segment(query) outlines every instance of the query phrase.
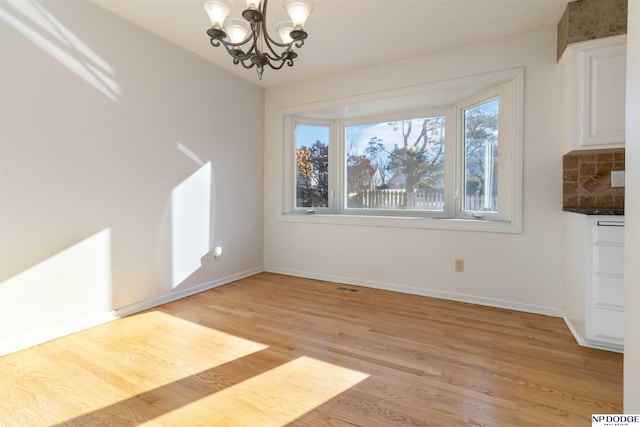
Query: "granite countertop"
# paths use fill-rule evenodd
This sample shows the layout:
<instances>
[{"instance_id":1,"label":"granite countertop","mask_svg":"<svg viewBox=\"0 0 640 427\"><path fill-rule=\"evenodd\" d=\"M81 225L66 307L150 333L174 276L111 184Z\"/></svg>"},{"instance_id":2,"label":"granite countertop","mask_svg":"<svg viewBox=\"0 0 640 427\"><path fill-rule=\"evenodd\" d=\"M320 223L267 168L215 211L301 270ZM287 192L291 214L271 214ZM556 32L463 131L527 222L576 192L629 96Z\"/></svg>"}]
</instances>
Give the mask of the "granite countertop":
<instances>
[{"instance_id":1,"label":"granite countertop","mask_svg":"<svg viewBox=\"0 0 640 427\"><path fill-rule=\"evenodd\" d=\"M563 208L563 211L570 212L587 215L599 215L624 216L624 209L613 209L591 208Z\"/></svg>"}]
</instances>

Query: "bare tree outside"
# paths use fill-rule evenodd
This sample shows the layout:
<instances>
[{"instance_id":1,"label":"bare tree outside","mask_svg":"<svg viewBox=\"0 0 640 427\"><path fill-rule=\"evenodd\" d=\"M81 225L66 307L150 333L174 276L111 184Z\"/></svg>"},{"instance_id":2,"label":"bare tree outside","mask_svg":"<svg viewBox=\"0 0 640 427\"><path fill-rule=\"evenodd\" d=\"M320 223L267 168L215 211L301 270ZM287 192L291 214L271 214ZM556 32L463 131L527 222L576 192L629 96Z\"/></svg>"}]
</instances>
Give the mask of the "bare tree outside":
<instances>
[{"instance_id":1,"label":"bare tree outside","mask_svg":"<svg viewBox=\"0 0 640 427\"><path fill-rule=\"evenodd\" d=\"M444 114L406 120L345 126L344 179L346 207L360 209L398 209L444 211L445 118ZM483 103L463 109L464 190L463 211L472 212L478 211L497 212L498 166L498 99L494 98ZM330 127L326 125L296 124L296 207L313 208L329 207L329 182L331 175L329 168L329 143Z\"/></svg>"},{"instance_id":2,"label":"bare tree outside","mask_svg":"<svg viewBox=\"0 0 640 427\"><path fill-rule=\"evenodd\" d=\"M432 116L423 118L386 123L387 129L381 129L380 124L360 125L360 127L369 127L385 134L370 136L362 151L373 167L369 173L375 173L377 166L383 183L382 189L392 189L397 188L403 190L404 195L401 199L399 208L412 209L419 208L416 197L417 189L442 190L444 186L444 162L445 116ZM393 181L394 187L389 185Z\"/></svg>"},{"instance_id":3,"label":"bare tree outside","mask_svg":"<svg viewBox=\"0 0 640 427\"><path fill-rule=\"evenodd\" d=\"M481 202L478 206L465 206L463 210L477 210L497 212L498 184L498 117L499 103L497 98L482 104L466 109L464 113L465 141L465 195Z\"/></svg>"},{"instance_id":4,"label":"bare tree outside","mask_svg":"<svg viewBox=\"0 0 640 427\"><path fill-rule=\"evenodd\" d=\"M314 208L319 207L328 207L329 195L329 128L325 126L306 125L298 124L296 128L296 207Z\"/></svg>"}]
</instances>

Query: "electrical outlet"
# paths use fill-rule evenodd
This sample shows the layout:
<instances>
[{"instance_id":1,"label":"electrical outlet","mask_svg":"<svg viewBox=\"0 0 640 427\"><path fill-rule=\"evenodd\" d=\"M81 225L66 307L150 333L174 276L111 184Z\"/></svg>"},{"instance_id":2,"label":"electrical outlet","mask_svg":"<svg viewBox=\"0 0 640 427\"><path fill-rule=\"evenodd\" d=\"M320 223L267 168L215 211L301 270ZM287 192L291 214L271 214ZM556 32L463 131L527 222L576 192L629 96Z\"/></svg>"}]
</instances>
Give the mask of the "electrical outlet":
<instances>
[{"instance_id":1,"label":"electrical outlet","mask_svg":"<svg viewBox=\"0 0 640 427\"><path fill-rule=\"evenodd\" d=\"M458 272L464 272L464 260L462 259L456 259L455 262L455 271Z\"/></svg>"},{"instance_id":2,"label":"electrical outlet","mask_svg":"<svg viewBox=\"0 0 640 427\"><path fill-rule=\"evenodd\" d=\"M624 170L622 171L611 171L611 187L624 187L625 185L625 172Z\"/></svg>"},{"instance_id":3,"label":"electrical outlet","mask_svg":"<svg viewBox=\"0 0 640 427\"><path fill-rule=\"evenodd\" d=\"M219 247L216 247L212 250L208 252L203 256L201 258L201 265L204 266L209 263L215 261L222 256L222 247L218 246Z\"/></svg>"}]
</instances>

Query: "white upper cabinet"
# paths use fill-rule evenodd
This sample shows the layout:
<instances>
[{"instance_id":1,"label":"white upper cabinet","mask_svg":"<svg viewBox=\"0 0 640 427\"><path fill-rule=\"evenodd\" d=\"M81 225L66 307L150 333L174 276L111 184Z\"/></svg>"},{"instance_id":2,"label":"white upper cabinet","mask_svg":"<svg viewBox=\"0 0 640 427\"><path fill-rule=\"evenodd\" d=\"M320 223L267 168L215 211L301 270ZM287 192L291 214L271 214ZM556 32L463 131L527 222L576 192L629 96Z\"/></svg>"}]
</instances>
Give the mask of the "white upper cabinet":
<instances>
[{"instance_id":1,"label":"white upper cabinet","mask_svg":"<svg viewBox=\"0 0 640 427\"><path fill-rule=\"evenodd\" d=\"M568 138L571 142L570 149L601 148L619 148L625 145L625 98L626 76L626 35L621 35L577 43L567 47L561 60L565 65Z\"/></svg>"}]
</instances>

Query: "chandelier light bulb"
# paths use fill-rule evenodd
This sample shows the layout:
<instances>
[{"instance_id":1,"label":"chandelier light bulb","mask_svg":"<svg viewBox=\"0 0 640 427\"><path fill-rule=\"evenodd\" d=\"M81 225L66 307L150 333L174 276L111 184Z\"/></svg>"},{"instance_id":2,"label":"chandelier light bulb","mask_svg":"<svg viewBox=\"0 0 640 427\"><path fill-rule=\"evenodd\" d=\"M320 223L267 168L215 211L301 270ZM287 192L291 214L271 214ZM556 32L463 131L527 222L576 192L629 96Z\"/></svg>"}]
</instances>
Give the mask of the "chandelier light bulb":
<instances>
[{"instance_id":1,"label":"chandelier light bulb","mask_svg":"<svg viewBox=\"0 0 640 427\"><path fill-rule=\"evenodd\" d=\"M293 23L294 29L300 29L304 27L306 20L314 8L314 4L313 0L283 0L283 4Z\"/></svg>"},{"instance_id":2,"label":"chandelier light bulb","mask_svg":"<svg viewBox=\"0 0 640 427\"><path fill-rule=\"evenodd\" d=\"M247 8L259 9L260 4L261 0L246 0L246 4Z\"/></svg>"},{"instance_id":3,"label":"chandelier light bulb","mask_svg":"<svg viewBox=\"0 0 640 427\"><path fill-rule=\"evenodd\" d=\"M284 21L277 24L275 28L279 35L282 41L282 43L287 44L294 42L290 34L293 30L293 23L290 21Z\"/></svg>"},{"instance_id":4,"label":"chandelier light bulb","mask_svg":"<svg viewBox=\"0 0 640 427\"><path fill-rule=\"evenodd\" d=\"M224 29L228 37L232 43L240 43L245 40L247 35L250 30L248 22L245 20L236 18L226 19Z\"/></svg>"},{"instance_id":5,"label":"chandelier light bulb","mask_svg":"<svg viewBox=\"0 0 640 427\"><path fill-rule=\"evenodd\" d=\"M203 0L202 4L210 19L213 28L221 28L226 18L232 10L233 4L231 0Z\"/></svg>"}]
</instances>

